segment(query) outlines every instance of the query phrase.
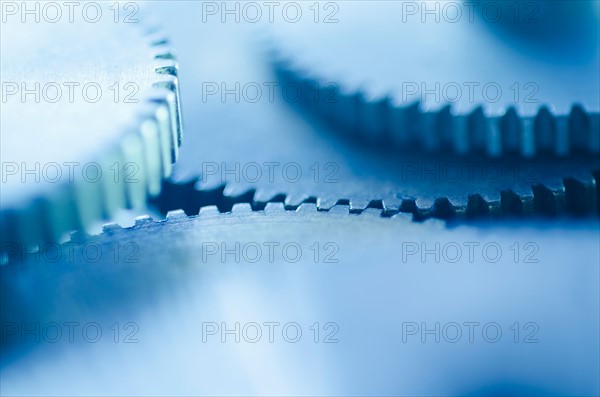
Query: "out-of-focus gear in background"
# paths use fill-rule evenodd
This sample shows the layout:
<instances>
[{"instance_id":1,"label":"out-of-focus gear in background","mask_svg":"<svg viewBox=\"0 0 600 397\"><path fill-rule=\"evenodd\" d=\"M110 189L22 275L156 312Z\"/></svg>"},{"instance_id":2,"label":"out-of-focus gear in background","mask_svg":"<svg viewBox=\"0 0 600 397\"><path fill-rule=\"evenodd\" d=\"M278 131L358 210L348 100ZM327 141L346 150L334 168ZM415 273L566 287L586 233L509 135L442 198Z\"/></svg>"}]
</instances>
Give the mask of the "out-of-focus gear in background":
<instances>
[{"instance_id":1,"label":"out-of-focus gear in background","mask_svg":"<svg viewBox=\"0 0 600 397\"><path fill-rule=\"evenodd\" d=\"M305 101L313 111L353 138L433 151L454 151L459 154L484 153L493 157L511 154L527 157L538 155L600 154L600 85L597 73L600 69L599 6L596 0L566 4L562 1L480 2L378 2L376 7L366 2L354 2L343 6L343 16L338 22L315 24L306 19L294 24L273 24L272 40L280 58L276 62L284 81L296 81L306 89ZM319 94L323 101L313 101Z\"/></svg>"}]
</instances>

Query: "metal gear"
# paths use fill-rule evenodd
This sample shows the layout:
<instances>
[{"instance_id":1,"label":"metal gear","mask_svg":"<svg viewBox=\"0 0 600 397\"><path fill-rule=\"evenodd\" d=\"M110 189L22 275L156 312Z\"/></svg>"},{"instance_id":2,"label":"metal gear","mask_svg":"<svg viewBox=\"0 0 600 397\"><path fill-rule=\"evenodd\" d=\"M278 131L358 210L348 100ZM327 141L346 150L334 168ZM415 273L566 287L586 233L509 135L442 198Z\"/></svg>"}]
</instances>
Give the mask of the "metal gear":
<instances>
[{"instance_id":1,"label":"metal gear","mask_svg":"<svg viewBox=\"0 0 600 397\"><path fill-rule=\"evenodd\" d=\"M190 214L195 213L200 206L214 204L227 211L234 203L245 202L260 208L268 202L283 201L288 208L294 208L304 202L316 202L319 209L329 209L337 203L348 203L354 213L369 207L384 208L390 215L399 211L414 213L418 219L429 217L450 218L489 216L496 217L530 215L592 215L598 213L598 175L589 170L600 170L600 161L596 156L583 154L566 158L548 158L541 156L528 159L508 155L499 160L483 156L458 157L442 153L423 154L412 151L400 154L393 148L373 148L331 133L331 128L294 110L281 94L282 86L278 86L271 101L265 88L258 102L245 101L241 94L211 95L203 91L204 84L211 82L232 91L248 83L275 84L278 80L263 56L264 41L256 40L256 28L240 24L223 24L219 17L200 24L194 22L202 11L201 4L188 4L186 14L153 2L162 18L173 21L170 31L180 50L180 60L190 67L182 70L181 78L198 89L186 91L186 102L192 111L186 114L186 129L195 133L188 134L172 176L165 185L161 197L156 200L163 212L183 208ZM203 61L198 53L217 54L228 63L218 67ZM208 35L216 39L201 41L195 39Z\"/></svg>"},{"instance_id":2,"label":"metal gear","mask_svg":"<svg viewBox=\"0 0 600 397\"><path fill-rule=\"evenodd\" d=\"M75 13L69 18L65 15L58 21L38 20L10 14L3 15L1 40L2 52L2 87L1 148L2 166L1 213L3 252L7 243L58 241L64 233L77 229L85 229L94 222L112 217L119 209L141 207L160 192L161 180L171 174L172 164L177 160L182 131L176 56L160 29L145 26L137 14L127 13L126 19L115 20L117 3L93 3L97 14L85 18Z\"/></svg>"},{"instance_id":3,"label":"metal gear","mask_svg":"<svg viewBox=\"0 0 600 397\"><path fill-rule=\"evenodd\" d=\"M2 312L4 324L52 324L93 322L106 331L102 340L91 344L78 340L70 344L33 343L29 352L16 334L3 327L3 359L13 364L1 368L3 394L36 394L54 384L55 394L146 394L165 386L161 382L174 376L181 394L248 393L247 376L253 378L253 394L344 394L348 393L432 395L436 394L475 395L484 388L508 394L530 390L536 395L589 395L598 389L597 369L598 323L592 320L598 311L598 277L598 221L540 221L447 228L439 220L415 224L405 214L383 220L379 209L352 216L349 206L336 206L325 212L310 203L288 212L280 202L255 213L248 205L235 205L229 214L220 214L216 208L205 208L190 218L181 211L171 212L163 222L141 217L131 229L109 223L98 237L74 234L55 263L44 262L45 254L56 258L56 252L31 255L20 266L0 266L3 300ZM232 351L218 337L204 341L202 323L232 324L267 321L300 323L304 335L298 344L267 342L267 333L257 345L240 340ZM469 342L466 330L459 344L423 344L419 335L403 340L403 322L425 322L431 330L437 321L496 323L504 330L500 343ZM339 345L315 343L309 325L333 321L339 326ZM509 327L515 322L537 324L536 344L515 343ZM134 344L115 343L109 325L134 322L139 328ZM272 386L273 371L291 360L300 364L293 372L280 386ZM255 366L256 348L269 358L264 365ZM411 368L427 372L430 383L412 375ZM93 379L77 372L96 368ZM258 246L264 248L259 258L251 248ZM266 244L278 242L271 256ZM163 360L153 360L159 348ZM283 255L283 244L293 248ZM131 382L143 374L144 382ZM419 250L409 254L408 246Z\"/></svg>"},{"instance_id":4,"label":"metal gear","mask_svg":"<svg viewBox=\"0 0 600 397\"><path fill-rule=\"evenodd\" d=\"M302 104L346 135L373 143L392 145L411 150L418 147L427 151L453 151L458 154L481 153L497 158L508 153L528 158L540 154L561 157L582 153L598 155L600 151L600 41L598 35L600 12L597 1L568 2L536 0L529 2L421 2L357 1L336 3L337 13L332 23L319 23L307 17L296 23L271 24L269 45L275 48L273 62L283 84L296 84L303 95ZM511 35L505 30L525 30L529 35ZM530 43L522 36L538 38ZM493 8L496 15L490 15L488 8Z\"/></svg>"}]
</instances>

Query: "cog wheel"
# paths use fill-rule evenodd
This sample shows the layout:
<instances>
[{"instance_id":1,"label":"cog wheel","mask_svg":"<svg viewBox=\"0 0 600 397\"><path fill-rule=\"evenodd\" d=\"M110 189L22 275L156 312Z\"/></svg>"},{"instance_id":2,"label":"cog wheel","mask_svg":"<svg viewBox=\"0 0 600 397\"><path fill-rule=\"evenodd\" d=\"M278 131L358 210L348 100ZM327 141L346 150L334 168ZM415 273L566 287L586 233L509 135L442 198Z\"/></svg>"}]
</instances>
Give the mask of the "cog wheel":
<instances>
[{"instance_id":1,"label":"cog wheel","mask_svg":"<svg viewBox=\"0 0 600 397\"><path fill-rule=\"evenodd\" d=\"M249 394L248 377L254 380L252 394L264 394L267 389L276 394L362 394L469 395L481 388L524 383L538 395L589 395L599 388L596 370L598 323L592 320L598 311L598 278L598 221L543 221L487 226L447 228L439 220L415 224L405 214L383 220L380 210L371 209L354 216L347 205L320 212L312 203L287 212L281 203L268 204L263 211L252 211L249 205L235 205L229 214L220 214L216 208L204 208L191 218L176 210L159 222L143 216L131 229L108 223L100 236L71 235L58 262L45 263L45 252L17 266L0 266L3 322L20 324L78 322L83 325L93 321L101 328L131 322L139 326L135 344L115 343L109 330L98 343L34 344L26 354L18 335L3 335L4 360L14 359L10 367L1 368L3 393L31 395L52 385L64 385L74 394L90 393L103 395L148 394L175 372L181 394L212 394L213 389L229 394ZM459 344L435 343L434 350L417 335L402 339L402 323L426 322L431 330L436 322L478 322L480 328L493 321L502 327L503 335L499 343L469 342L466 330ZM303 334L297 344L268 342L268 332L255 345L241 338L233 350L216 335L203 339L202 329L204 323L240 324L269 322L300 324ZM333 322L339 326L339 350L335 344L314 343L309 327L315 323ZM539 327L536 344L515 343L509 327L516 321L521 325L531 321ZM78 375L83 361L97 370L93 378ZM299 363L292 374L272 372L292 361ZM255 366L256 348L269 358L263 366ZM430 382L412 374L411 368L427 372ZM273 387L273 373L288 381ZM44 370L25 370L33 363ZM144 382L130 381L144 374ZM512 374L528 373L526 380ZM161 362L152 359L161 350ZM69 394L55 387L56 394ZM567 322L571 332L563 332Z\"/></svg>"},{"instance_id":2,"label":"cog wheel","mask_svg":"<svg viewBox=\"0 0 600 397\"><path fill-rule=\"evenodd\" d=\"M509 153L527 158L541 154L562 157L581 153L598 155L600 151L600 43L598 32L600 9L597 1L564 2L539 0L530 2L431 2L347 1L316 6L328 8L333 17L318 23L310 18L303 18L297 23L274 23L269 26L269 45L275 48L273 62L283 83L297 85L304 98L299 103L346 135L356 139L413 150L418 147L427 151L452 151L459 154L480 153L496 158Z\"/></svg>"},{"instance_id":3,"label":"cog wheel","mask_svg":"<svg viewBox=\"0 0 600 397\"><path fill-rule=\"evenodd\" d=\"M159 29L146 26L138 13L116 13L117 3L92 3L95 13L64 15L58 21L38 20L30 16L24 19L7 11L1 26L2 109L1 126L2 187L1 194L2 241L8 243L58 241L67 231L87 228L94 222L112 217L119 209L144 207L148 198L159 194L162 179L170 175L181 144L182 132L177 63L169 42Z\"/></svg>"},{"instance_id":4,"label":"cog wheel","mask_svg":"<svg viewBox=\"0 0 600 397\"><path fill-rule=\"evenodd\" d=\"M196 213L200 206L215 204L226 212L235 203L246 202L259 209L269 202L282 202L291 209L305 202L315 203L322 211L340 203L348 203L354 213L370 207L382 208L391 214L399 211L413 213L419 219L430 217L440 218L525 216L532 215L592 215L598 213L596 175L589 171L600 169L600 161L593 155L570 156L566 158L547 158L541 155L528 159L507 155L500 160L482 156L457 157L444 153L424 154L412 151L399 155L396 149L388 147L374 149L360 142L331 133L331 128L318 120L308 118L293 109L282 93L283 87L264 58L264 44L254 26L221 23L221 18L213 18L202 24L194 23L203 10L201 4L187 4L185 14L158 3L152 4L165 21L171 21L170 33L180 49L180 60L189 67L182 70L181 78L197 89L186 91L186 130L207 132L188 134L178 162L157 203L164 212L182 208L189 214ZM235 88L255 83L263 87L262 96L255 102L247 101ZM199 53L218 53L221 59L228 59L227 64L204 62ZM220 92L209 95L202 89L207 82L217 86ZM270 99L266 84L275 85L275 95ZM215 40L198 41L194 38L210 36ZM231 93L223 96L223 87Z\"/></svg>"}]
</instances>

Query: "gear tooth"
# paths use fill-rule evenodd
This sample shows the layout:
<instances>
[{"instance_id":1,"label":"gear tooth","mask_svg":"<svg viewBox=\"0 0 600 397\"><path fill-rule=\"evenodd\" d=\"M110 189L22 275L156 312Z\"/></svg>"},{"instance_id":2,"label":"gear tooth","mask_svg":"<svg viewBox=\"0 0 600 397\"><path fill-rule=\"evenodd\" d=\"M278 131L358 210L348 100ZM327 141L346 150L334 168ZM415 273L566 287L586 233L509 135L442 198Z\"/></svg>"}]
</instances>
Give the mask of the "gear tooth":
<instances>
[{"instance_id":1,"label":"gear tooth","mask_svg":"<svg viewBox=\"0 0 600 397\"><path fill-rule=\"evenodd\" d=\"M200 218L210 217L215 216L220 214L220 212L217 206L215 205L208 205L210 206L205 206L200 208L198 214Z\"/></svg>"},{"instance_id":2,"label":"gear tooth","mask_svg":"<svg viewBox=\"0 0 600 397\"><path fill-rule=\"evenodd\" d=\"M575 104L572 108L568 120L569 138L570 146L574 151L581 152L588 151L590 148L588 140L589 132L591 125L591 120L589 115L585 111L581 105Z\"/></svg>"},{"instance_id":3,"label":"gear tooth","mask_svg":"<svg viewBox=\"0 0 600 397\"><path fill-rule=\"evenodd\" d=\"M252 208L250 204L248 203L237 203L232 206L232 208L231 212L234 213L248 213L252 212Z\"/></svg>"},{"instance_id":4,"label":"gear tooth","mask_svg":"<svg viewBox=\"0 0 600 397\"><path fill-rule=\"evenodd\" d=\"M443 145L443 137L451 135L447 132L451 125L450 105L447 105L437 111L421 112L420 117L419 128L417 132L420 144L426 151L433 152L440 150Z\"/></svg>"},{"instance_id":5,"label":"gear tooth","mask_svg":"<svg viewBox=\"0 0 600 397\"><path fill-rule=\"evenodd\" d=\"M595 113L590 115L589 142L590 140L589 147L590 151L595 154L600 153L600 113Z\"/></svg>"},{"instance_id":6,"label":"gear tooth","mask_svg":"<svg viewBox=\"0 0 600 397\"><path fill-rule=\"evenodd\" d=\"M175 221L183 219L187 219L187 216L185 212L181 209L176 209L178 210L172 210L167 212L166 217L167 222Z\"/></svg>"},{"instance_id":7,"label":"gear tooth","mask_svg":"<svg viewBox=\"0 0 600 397\"><path fill-rule=\"evenodd\" d=\"M105 219L111 218L116 214L118 210L128 207L127 192L127 186L131 183L125 183L124 178L120 178L116 181L111 178L102 178L100 183L103 196L103 208ZM104 154L100 162L102 169L107 171L106 175L108 172L114 164L126 164L123 154L120 149L117 147Z\"/></svg>"},{"instance_id":8,"label":"gear tooth","mask_svg":"<svg viewBox=\"0 0 600 397\"><path fill-rule=\"evenodd\" d=\"M520 132L520 153L522 157L529 158L533 157L536 153L535 140L535 117L522 117Z\"/></svg>"},{"instance_id":9,"label":"gear tooth","mask_svg":"<svg viewBox=\"0 0 600 397\"><path fill-rule=\"evenodd\" d=\"M254 201L260 203L266 203L273 200L278 194L279 193L275 191L267 190L260 189L255 192L254 199Z\"/></svg>"},{"instance_id":10,"label":"gear tooth","mask_svg":"<svg viewBox=\"0 0 600 397\"><path fill-rule=\"evenodd\" d=\"M329 210L339 202L336 198L328 197L321 197L319 198L318 198L316 203L319 210L325 210L325 211Z\"/></svg>"},{"instance_id":11,"label":"gear tooth","mask_svg":"<svg viewBox=\"0 0 600 397\"><path fill-rule=\"evenodd\" d=\"M467 155L471 151L471 147L469 139L469 127L468 129L469 121L468 116L459 115L461 116L455 116L452 121L453 137L452 141L453 145L453 150L459 155Z\"/></svg>"},{"instance_id":12,"label":"gear tooth","mask_svg":"<svg viewBox=\"0 0 600 397\"><path fill-rule=\"evenodd\" d=\"M485 119L485 115L482 107L476 107L468 116L468 122L467 120L469 146L472 152L484 152L487 147L487 128Z\"/></svg>"},{"instance_id":13,"label":"gear tooth","mask_svg":"<svg viewBox=\"0 0 600 397\"><path fill-rule=\"evenodd\" d=\"M501 192L501 200L500 204L501 208L501 214L509 216L524 216L524 204L521 197L512 190L505 190Z\"/></svg>"},{"instance_id":14,"label":"gear tooth","mask_svg":"<svg viewBox=\"0 0 600 397\"><path fill-rule=\"evenodd\" d=\"M281 202L270 202L266 204L265 209L264 208L265 213L280 213L285 212L284 204Z\"/></svg>"},{"instance_id":15,"label":"gear tooth","mask_svg":"<svg viewBox=\"0 0 600 397\"><path fill-rule=\"evenodd\" d=\"M403 213L407 213L416 214L418 211L418 207L415 199L402 199L402 200L399 211Z\"/></svg>"},{"instance_id":16,"label":"gear tooth","mask_svg":"<svg viewBox=\"0 0 600 397\"><path fill-rule=\"evenodd\" d=\"M391 100L389 113L390 121L390 139L393 144L397 146L406 146L409 142L409 117L408 108L397 104L395 101Z\"/></svg>"},{"instance_id":17,"label":"gear tooth","mask_svg":"<svg viewBox=\"0 0 600 397\"><path fill-rule=\"evenodd\" d=\"M155 67L155 72L160 75L166 75L174 77L178 76L179 69L178 64L175 60L165 59L157 60ZM173 81L167 78L166 81Z\"/></svg>"},{"instance_id":18,"label":"gear tooth","mask_svg":"<svg viewBox=\"0 0 600 397\"><path fill-rule=\"evenodd\" d=\"M409 105L390 103L390 129L391 139L394 144L398 146L408 146L416 141L417 131L420 120L420 106L418 102L415 102Z\"/></svg>"},{"instance_id":19,"label":"gear tooth","mask_svg":"<svg viewBox=\"0 0 600 397\"><path fill-rule=\"evenodd\" d=\"M485 199L479 194L473 194L468 196L468 199L466 212L466 216L470 218L483 217L490 215L490 209L489 205Z\"/></svg>"},{"instance_id":20,"label":"gear tooth","mask_svg":"<svg viewBox=\"0 0 600 397\"><path fill-rule=\"evenodd\" d=\"M272 195L268 201L259 201L255 199L252 203L253 210L256 211L260 211L264 210L268 202L275 203L284 203L286 199L286 195L282 193L278 193L280 194L276 194ZM285 208L285 203L284 206Z\"/></svg>"},{"instance_id":21,"label":"gear tooth","mask_svg":"<svg viewBox=\"0 0 600 397\"><path fill-rule=\"evenodd\" d=\"M377 209L383 211L384 209L384 201L382 200L370 200L367 206L367 209Z\"/></svg>"},{"instance_id":22,"label":"gear tooth","mask_svg":"<svg viewBox=\"0 0 600 397\"><path fill-rule=\"evenodd\" d=\"M175 129L174 134L177 138L177 146L181 146L183 138L183 125L181 109L179 82L177 77L178 69L176 61L166 60L161 60L160 65L156 68L157 80L154 84L154 89L161 89L170 91L173 95L173 97L167 97L169 113L172 121L171 126Z\"/></svg>"},{"instance_id":23,"label":"gear tooth","mask_svg":"<svg viewBox=\"0 0 600 397\"><path fill-rule=\"evenodd\" d=\"M532 187L533 195L533 199L534 211L539 214L549 216L553 216L557 214L557 206L555 194L551 189L542 184L534 184Z\"/></svg>"},{"instance_id":24,"label":"gear tooth","mask_svg":"<svg viewBox=\"0 0 600 397\"><path fill-rule=\"evenodd\" d=\"M171 43L170 39L167 37L163 35L165 34L159 33L161 34L157 34L152 37L150 37L150 45L153 47L165 47L170 45Z\"/></svg>"},{"instance_id":25,"label":"gear tooth","mask_svg":"<svg viewBox=\"0 0 600 397\"><path fill-rule=\"evenodd\" d=\"M167 152L170 158L170 151L164 146L165 136L161 131L158 120L149 111L143 122L141 122L139 129L139 133L143 142L144 160L146 167L147 194L151 197L155 197L161 192L161 180L171 166L170 159L165 162L164 157ZM160 106L156 105L155 109Z\"/></svg>"},{"instance_id":26,"label":"gear tooth","mask_svg":"<svg viewBox=\"0 0 600 397\"><path fill-rule=\"evenodd\" d=\"M235 199L245 196L247 196L249 192L252 192L252 200L254 197L254 190L246 186L241 185L233 183L225 184L225 187L223 191L223 195L228 198Z\"/></svg>"},{"instance_id":27,"label":"gear tooth","mask_svg":"<svg viewBox=\"0 0 600 397\"><path fill-rule=\"evenodd\" d=\"M358 127L360 124L360 104L362 93L359 91L355 93L350 93L343 92L341 86L339 89L339 101L332 107L332 111L329 117L334 123L336 125L344 131L348 132L353 136L360 136L360 132Z\"/></svg>"},{"instance_id":28,"label":"gear tooth","mask_svg":"<svg viewBox=\"0 0 600 397\"><path fill-rule=\"evenodd\" d=\"M110 223L104 224L102 227L102 232L105 233L113 233L117 231L119 231L123 229L119 224L112 222Z\"/></svg>"},{"instance_id":29,"label":"gear tooth","mask_svg":"<svg viewBox=\"0 0 600 397\"><path fill-rule=\"evenodd\" d=\"M359 96L359 121L360 123L359 128L362 134L371 142L381 142L390 136L390 100L388 96L385 96L381 98L375 98L367 97L364 93Z\"/></svg>"},{"instance_id":30,"label":"gear tooth","mask_svg":"<svg viewBox=\"0 0 600 397\"><path fill-rule=\"evenodd\" d=\"M245 203L250 205L255 202L255 190L251 188L245 187L234 188L234 189L228 191L228 187L232 185L227 185L225 188L221 197L216 196L218 208L222 212L230 212L235 204Z\"/></svg>"},{"instance_id":31,"label":"gear tooth","mask_svg":"<svg viewBox=\"0 0 600 397\"><path fill-rule=\"evenodd\" d=\"M127 170L131 164L138 169L144 170L145 167L137 166L145 161L145 155L142 137L136 133L130 133L125 136L120 145L119 149L122 154L124 167ZM148 200L147 189L148 182L146 172L138 172L135 176L135 180L125 183L126 202L127 208L142 208Z\"/></svg>"},{"instance_id":32,"label":"gear tooth","mask_svg":"<svg viewBox=\"0 0 600 397\"><path fill-rule=\"evenodd\" d=\"M339 91L335 85L324 84L317 80L300 73L293 76L293 80L289 81L292 83L298 84L302 92L310 93L310 94L302 96L301 103L305 108L321 115L326 120L329 122L337 122L334 115L336 102ZM331 95L331 86L334 89L333 102L328 101Z\"/></svg>"},{"instance_id":33,"label":"gear tooth","mask_svg":"<svg viewBox=\"0 0 600 397\"><path fill-rule=\"evenodd\" d=\"M498 121L501 131L503 152L514 153L520 153L520 146L521 126L518 114L515 108L512 105Z\"/></svg>"},{"instance_id":34,"label":"gear tooth","mask_svg":"<svg viewBox=\"0 0 600 397\"><path fill-rule=\"evenodd\" d=\"M432 207L432 216L436 218L445 220L453 218L456 216L456 210L447 197L436 198Z\"/></svg>"},{"instance_id":35,"label":"gear tooth","mask_svg":"<svg viewBox=\"0 0 600 397\"><path fill-rule=\"evenodd\" d=\"M135 227L142 227L147 226L153 223L154 222L153 218L147 215L143 215L135 218Z\"/></svg>"},{"instance_id":36,"label":"gear tooth","mask_svg":"<svg viewBox=\"0 0 600 397\"><path fill-rule=\"evenodd\" d=\"M296 208L306 200L309 198L309 195L304 193L294 193L296 194L291 194L285 197L284 202L285 207L288 208L294 209Z\"/></svg>"},{"instance_id":37,"label":"gear tooth","mask_svg":"<svg viewBox=\"0 0 600 397\"><path fill-rule=\"evenodd\" d=\"M340 200L335 204L338 205L345 205L349 206L350 212L353 213L360 213L364 211L367 207L369 204L369 200L363 199L353 199L349 200Z\"/></svg>"},{"instance_id":38,"label":"gear tooth","mask_svg":"<svg viewBox=\"0 0 600 397\"><path fill-rule=\"evenodd\" d=\"M541 106L534 120L535 146L535 154L548 154L555 150L556 140L557 142L556 133L556 128L555 121L547 106Z\"/></svg>"},{"instance_id":39,"label":"gear tooth","mask_svg":"<svg viewBox=\"0 0 600 397\"><path fill-rule=\"evenodd\" d=\"M486 154L491 158L499 158L503 155L502 135L502 131L499 124L499 119L494 117L486 117L485 119L486 129L485 127L486 135Z\"/></svg>"},{"instance_id":40,"label":"gear tooth","mask_svg":"<svg viewBox=\"0 0 600 397\"><path fill-rule=\"evenodd\" d=\"M579 216L594 212L595 201L594 186L586 184L576 178L568 177L563 179L565 190L565 205L566 211L570 214Z\"/></svg>"},{"instance_id":41,"label":"gear tooth","mask_svg":"<svg viewBox=\"0 0 600 397\"><path fill-rule=\"evenodd\" d=\"M454 132L453 127L453 121L454 117L451 105L445 105L438 113L436 124L437 132L436 141L437 139L437 145L436 150L452 147L454 142L453 137Z\"/></svg>"},{"instance_id":42,"label":"gear tooth","mask_svg":"<svg viewBox=\"0 0 600 397\"><path fill-rule=\"evenodd\" d=\"M158 114L158 117L163 124L162 128L166 131L163 133L169 137L168 144L171 153L170 160L172 165L177 161L179 153L179 146L181 145L178 121L177 118L177 97L175 93L169 89L162 87L155 87L154 92L150 100L153 103L158 105L160 109L164 109L161 114Z\"/></svg>"},{"instance_id":43,"label":"gear tooth","mask_svg":"<svg viewBox=\"0 0 600 397\"><path fill-rule=\"evenodd\" d=\"M390 198L382 200L381 199L381 204L383 212L383 216L390 217L398 213L400 209L401 201L401 200L394 198Z\"/></svg>"},{"instance_id":44,"label":"gear tooth","mask_svg":"<svg viewBox=\"0 0 600 397\"><path fill-rule=\"evenodd\" d=\"M317 208L316 203L303 203L299 205L299 206L296 210L296 212L301 213L315 213L318 211Z\"/></svg>"},{"instance_id":45,"label":"gear tooth","mask_svg":"<svg viewBox=\"0 0 600 397\"><path fill-rule=\"evenodd\" d=\"M168 46L154 46L153 51L153 58L156 60L175 60L177 57L177 52L172 48Z\"/></svg>"},{"instance_id":46,"label":"gear tooth","mask_svg":"<svg viewBox=\"0 0 600 397\"><path fill-rule=\"evenodd\" d=\"M595 193L595 198L594 196L595 202L597 215L599 215L600 217L600 169L597 169L592 171L593 179L594 177Z\"/></svg>"}]
</instances>

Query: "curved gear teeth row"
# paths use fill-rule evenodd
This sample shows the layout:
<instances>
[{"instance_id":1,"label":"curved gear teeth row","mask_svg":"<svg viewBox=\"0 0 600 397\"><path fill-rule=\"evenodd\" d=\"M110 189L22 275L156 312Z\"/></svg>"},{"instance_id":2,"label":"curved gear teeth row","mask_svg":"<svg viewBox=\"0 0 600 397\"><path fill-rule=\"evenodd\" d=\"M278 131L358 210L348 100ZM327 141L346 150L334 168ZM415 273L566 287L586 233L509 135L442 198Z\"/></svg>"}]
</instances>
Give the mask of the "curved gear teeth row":
<instances>
[{"instance_id":1,"label":"curved gear teeth row","mask_svg":"<svg viewBox=\"0 0 600 397\"><path fill-rule=\"evenodd\" d=\"M221 212L217 206L213 205L203 206L193 214L188 215L182 210L174 210L168 211L164 219L156 220L149 216L141 216L136 218L133 226L123 227L116 223L110 223L103 225L101 234L95 235L89 235L82 231L75 231L70 233L68 240L63 243L63 247L68 247L70 243L83 243L92 241L101 243L105 239L113 244L120 236L131 242L131 234L128 234L133 230L151 230L160 234L162 227L184 223L196 218L203 219L219 218L226 219L230 216L237 217L251 214L256 215L292 216L296 215L305 216L312 216L317 214L328 215L347 216L351 214L363 217L381 217L382 210L368 209L355 214L348 204L337 204L326 211L320 211L316 203L303 203L294 209L290 209L280 202L270 202L264 204L260 210L256 210L251 203L236 203L225 213ZM20 262L25 263L29 257L34 255L36 251L31 251L12 258L2 259L4 265ZM393 221L408 223L412 221L409 214L397 213L388 217ZM441 228L445 227L439 220L431 219L427 221L429 225Z\"/></svg>"},{"instance_id":2,"label":"curved gear teeth row","mask_svg":"<svg viewBox=\"0 0 600 397\"><path fill-rule=\"evenodd\" d=\"M284 84L296 84L303 94L299 102L306 108L323 118L335 128L354 137L375 143L390 144L397 147L410 148L416 146L430 152L451 150L460 155L480 153L496 158L505 154L515 154L528 158L538 155L551 155L562 157L579 153L600 154L600 113L588 113L583 107L575 103L569 115L555 115L546 106L542 106L534 117L522 117L513 106L500 117L486 116L483 105L465 115L453 114L452 106L448 105L436 111L423 111L420 103L397 103L389 96L372 96L361 90L349 90L300 71L291 62L276 58L273 62L278 79Z\"/></svg>"},{"instance_id":3,"label":"curved gear teeth row","mask_svg":"<svg viewBox=\"0 0 600 397\"><path fill-rule=\"evenodd\" d=\"M382 210L366 209L358 213L354 213L348 204L337 204L326 211L319 210L317 203L303 203L293 209L288 208L281 202L270 202L264 204L261 209L257 209L250 203L234 203L229 210L225 212L220 211L219 207L215 205L211 205L203 206L193 213L188 215L185 211L180 209L168 211L164 219L160 220L156 220L149 216L141 216L136 218L134 226L128 227L123 227L116 223L110 223L103 225L102 233L95 236L91 236L79 231L72 232L69 237L69 241L74 242L81 242L95 238L101 238L104 236L111 236L131 230L152 228L158 225L162 225L182 223L186 222L193 218L199 218L204 219L221 217L224 218L229 215L236 216L253 213L260 213L266 215L291 214L291 213L304 214L312 214L321 213L325 214L346 215L374 216L379 217L382 215ZM405 222L411 222L409 214L397 213L389 216L389 218ZM439 221L433 220L426 221L434 224Z\"/></svg>"},{"instance_id":4,"label":"curved gear teeth row","mask_svg":"<svg viewBox=\"0 0 600 397\"><path fill-rule=\"evenodd\" d=\"M140 110L135 122L119 142L115 142L109 151L92 160L99 164L104 175L110 175L111 164L136 164L135 180L126 182L121 178L116 182L110 178L102 178L99 184L77 179L70 183L65 183L44 196L36 198L33 203L24 203L22 208L3 210L1 214L2 251L10 249L7 245L13 244L49 242L59 241L64 234L72 230L85 230L94 222L112 217L116 211L126 208L143 208L149 199L160 194L162 180L171 175L172 165L177 159L182 137L182 124L180 98L178 82L178 67L175 56L166 37L156 30L144 33L153 52L151 59L156 75L149 97L141 101Z\"/></svg>"},{"instance_id":5,"label":"curved gear teeth row","mask_svg":"<svg viewBox=\"0 0 600 397\"><path fill-rule=\"evenodd\" d=\"M418 198L396 198L392 197L366 201L350 198L311 197L299 196L249 189L241 191L228 189L228 185L222 185L216 188L204 189L199 179L182 182L165 181L163 185L163 193L153 202L163 214L173 210L183 210L187 215L197 214L200 208L214 205L220 213L230 212L236 205L243 203L256 211L265 209L267 205L277 203L287 210L296 210L305 204L314 204L319 211L328 211L332 208L340 205L347 206L351 214L358 214L368 210L377 210L381 216L388 217L401 213L412 214L416 221L432 218L455 220L534 216L600 216L600 170L595 170L590 179L585 181L571 177L564 178L562 188L551 188L542 184L533 185L530 192L526 194L512 190L501 191L496 198L484 197L479 194L465 195L464 204L453 202L448 197L438 197L431 206L420 206Z\"/></svg>"},{"instance_id":6,"label":"curved gear teeth row","mask_svg":"<svg viewBox=\"0 0 600 397\"><path fill-rule=\"evenodd\" d=\"M593 183L585 183L573 178L564 178L564 189L551 189L541 184L533 185L531 195L520 195L511 190L501 191L499 200L487 200L479 194L468 195L465 205L455 205L446 197L441 197L435 200L433 205L426 207L419 206L417 198L392 198L366 201L362 200L307 197L300 202L282 193L277 194L261 192L251 189L231 195L227 193L226 184L217 188L205 189L200 185L200 179L183 182L163 181L162 194L150 201L165 215L165 220L155 220L149 216L141 216L136 219L133 229L152 227L159 223L172 223L187 222L189 218L198 216L201 218L220 217L227 213L238 214L260 211L269 214L287 212L307 213L322 212L350 215L373 216L405 220L435 222L447 221L452 222L469 220L506 219L528 216L600 216L600 203L597 199L600 194L600 170L594 173ZM108 223L103 226L101 235L112 235L130 230L115 223ZM70 242L82 242L91 237L83 231L75 231L70 233ZM5 254L2 259L3 265L14 260ZM37 251L35 246L28 252L32 254Z\"/></svg>"}]
</instances>

